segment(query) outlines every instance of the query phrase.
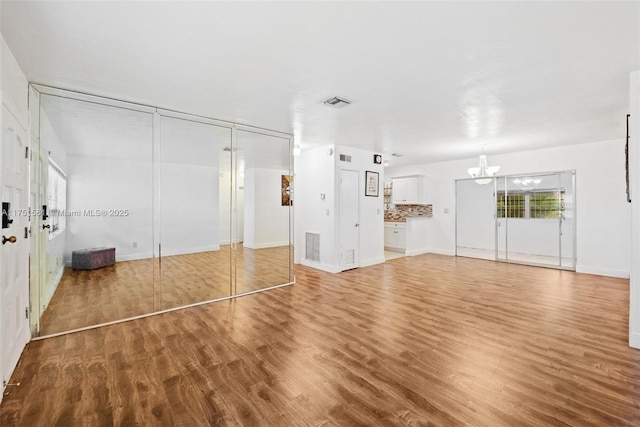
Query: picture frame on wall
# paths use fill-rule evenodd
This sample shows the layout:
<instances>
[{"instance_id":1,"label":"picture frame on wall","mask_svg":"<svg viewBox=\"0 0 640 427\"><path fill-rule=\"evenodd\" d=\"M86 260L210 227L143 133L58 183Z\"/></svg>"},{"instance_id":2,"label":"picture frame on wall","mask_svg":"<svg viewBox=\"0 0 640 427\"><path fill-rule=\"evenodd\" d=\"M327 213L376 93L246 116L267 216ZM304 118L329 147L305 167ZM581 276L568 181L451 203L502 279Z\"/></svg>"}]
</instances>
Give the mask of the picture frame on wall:
<instances>
[{"instance_id":1,"label":"picture frame on wall","mask_svg":"<svg viewBox=\"0 0 640 427\"><path fill-rule=\"evenodd\" d=\"M365 196L374 197L379 197L379 173L372 171L365 171Z\"/></svg>"}]
</instances>

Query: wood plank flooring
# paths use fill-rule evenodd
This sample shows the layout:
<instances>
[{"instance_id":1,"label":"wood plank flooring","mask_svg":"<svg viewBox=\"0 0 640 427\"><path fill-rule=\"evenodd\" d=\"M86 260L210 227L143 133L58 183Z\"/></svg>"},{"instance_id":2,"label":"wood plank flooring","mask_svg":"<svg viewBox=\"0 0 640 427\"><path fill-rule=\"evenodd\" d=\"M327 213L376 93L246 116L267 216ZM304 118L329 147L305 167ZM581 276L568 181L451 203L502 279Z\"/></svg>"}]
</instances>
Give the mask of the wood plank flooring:
<instances>
[{"instance_id":1,"label":"wood plank flooring","mask_svg":"<svg viewBox=\"0 0 640 427\"><path fill-rule=\"evenodd\" d=\"M238 244L234 256L235 263L230 262L232 255L229 245L224 245L217 251L163 257L160 263L157 258L119 262L114 265L94 270L74 270L66 267L60 283L40 321L40 335L46 335L99 324L228 296L232 293L237 294L290 282L289 246L260 249L250 249ZM235 290L230 288L231 274L235 275Z\"/></svg>"},{"instance_id":2,"label":"wood plank flooring","mask_svg":"<svg viewBox=\"0 0 640 427\"><path fill-rule=\"evenodd\" d=\"M458 426L640 426L640 351L628 348L628 281L555 270L430 254L393 260L383 264L333 275L297 266L297 284L263 293L30 343L12 379L23 385L12 389L0 407L0 426L109 426L114 425L219 426L403 426L407 425Z\"/></svg>"}]
</instances>

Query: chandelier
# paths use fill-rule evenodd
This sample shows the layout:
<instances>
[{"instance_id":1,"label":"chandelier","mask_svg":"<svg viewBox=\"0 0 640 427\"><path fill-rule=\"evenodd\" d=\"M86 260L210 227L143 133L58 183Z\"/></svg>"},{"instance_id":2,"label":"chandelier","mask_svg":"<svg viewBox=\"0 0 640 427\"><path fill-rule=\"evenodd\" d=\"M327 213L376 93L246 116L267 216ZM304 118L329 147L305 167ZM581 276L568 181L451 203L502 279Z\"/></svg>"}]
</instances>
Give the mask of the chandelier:
<instances>
[{"instance_id":1,"label":"chandelier","mask_svg":"<svg viewBox=\"0 0 640 427\"><path fill-rule=\"evenodd\" d=\"M487 163L486 155L482 154L479 157L479 166L470 168L467 170L469 174L473 179L474 177L477 184L484 185L492 182L492 178L499 170L501 166L493 166L489 167Z\"/></svg>"}]
</instances>

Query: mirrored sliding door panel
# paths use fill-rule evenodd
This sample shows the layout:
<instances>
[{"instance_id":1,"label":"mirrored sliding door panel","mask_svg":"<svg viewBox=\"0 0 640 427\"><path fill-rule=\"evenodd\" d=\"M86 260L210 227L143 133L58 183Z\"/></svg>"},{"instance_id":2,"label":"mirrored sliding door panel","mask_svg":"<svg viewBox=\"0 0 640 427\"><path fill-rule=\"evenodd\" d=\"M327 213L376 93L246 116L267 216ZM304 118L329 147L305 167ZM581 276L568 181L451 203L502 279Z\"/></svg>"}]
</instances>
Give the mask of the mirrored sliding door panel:
<instances>
[{"instance_id":1,"label":"mirrored sliding door panel","mask_svg":"<svg viewBox=\"0 0 640 427\"><path fill-rule=\"evenodd\" d=\"M234 164L237 178L234 185L233 213L234 259L235 283L234 291L238 294L287 283L292 282L291 253L291 243L292 175L290 161L290 139L239 129L236 133L236 146L234 152Z\"/></svg>"},{"instance_id":2,"label":"mirrored sliding door panel","mask_svg":"<svg viewBox=\"0 0 640 427\"><path fill-rule=\"evenodd\" d=\"M33 206L31 230L39 245L40 334L45 335L94 325L148 313L154 312L153 241L153 173L152 169L153 115L148 113L59 96L42 94L40 108L40 148L33 153L40 158L36 163L43 191L37 206Z\"/></svg>"},{"instance_id":3,"label":"mirrored sliding door panel","mask_svg":"<svg viewBox=\"0 0 640 427\"><path fill-rule=\"evenodd\" d=\"M231 206L231 129L184 119L161 116L160 137L159 197L160 217L160 308L166 309L231 296L230 210Z\"/></svg>"}]
</instances>

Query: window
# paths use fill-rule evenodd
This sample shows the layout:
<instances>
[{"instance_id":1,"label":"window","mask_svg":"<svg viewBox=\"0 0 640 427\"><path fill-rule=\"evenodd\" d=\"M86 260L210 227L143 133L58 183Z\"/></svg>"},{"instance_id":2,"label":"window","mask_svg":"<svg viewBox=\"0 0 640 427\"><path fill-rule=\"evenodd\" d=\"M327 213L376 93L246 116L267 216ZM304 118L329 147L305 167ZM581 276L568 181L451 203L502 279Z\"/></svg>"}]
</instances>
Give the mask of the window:
<instances>
[{"instance_id":1,"label":"window","mask_svg":"<svg viewBox=\"0 0 640 427\"><path fill-rule=\"evenodd\" d=\"M510 192L505 196L505 192L498 192L497 199L497 218L505 218L505 213L507 218L538 219L542 219L565 218L565 195L564 191L547 191L525 192Z\"/></svg>"},{"instance_id":2,"label":"window","mask_svg":"<svg viewBox=\"0 0 640 427\"><path fill-rule=\"evenodd\" d=\"M66 226L66 189L67 183L66 176L58 166L51 160L48 169L48 179L47 183L48 201L47 221L50 226L50 239L65 230Z\"/></svg>"},{"instance_id":3,"label":"window","mask_svg":"<svg viewBox=\"0 0 640 427\"><path fill-rule=\"evenodd\" d=\"M505 207L508 218L525 218L526 208L526 201L525 194L510 193L506 197L504 192L499 192L497 202L497 214L498 218L505 218Z\"/></svg>"}]
</instances>

